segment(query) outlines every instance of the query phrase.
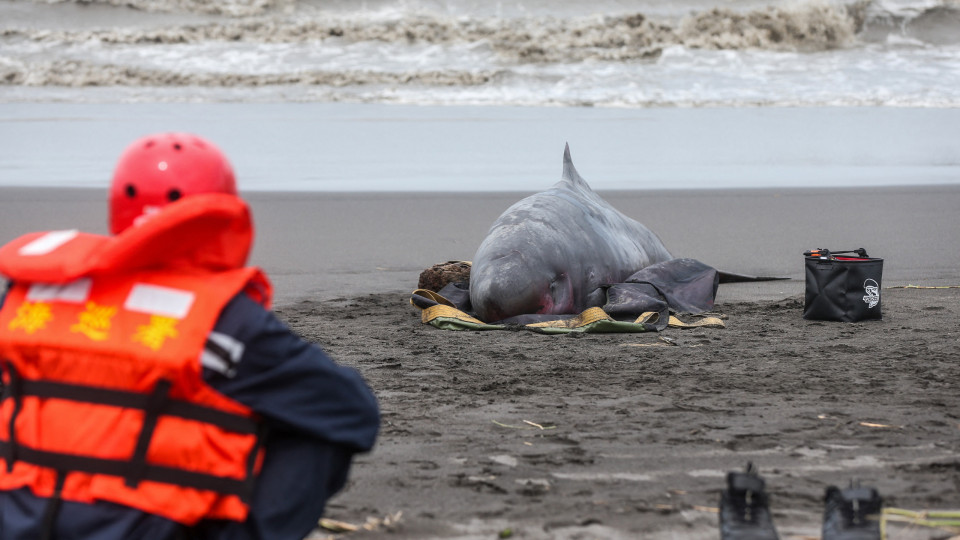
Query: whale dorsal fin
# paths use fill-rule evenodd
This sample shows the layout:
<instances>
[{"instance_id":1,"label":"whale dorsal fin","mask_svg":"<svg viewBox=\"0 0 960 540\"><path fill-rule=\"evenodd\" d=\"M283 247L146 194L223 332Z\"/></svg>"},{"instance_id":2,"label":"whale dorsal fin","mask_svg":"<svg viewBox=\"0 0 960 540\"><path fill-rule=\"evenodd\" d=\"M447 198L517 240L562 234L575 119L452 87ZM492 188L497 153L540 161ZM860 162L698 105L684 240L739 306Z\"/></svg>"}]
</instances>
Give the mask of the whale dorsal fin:
<instances>
[{"instance_id":1,"label":"whale dorsal fin","mask_svg":"<svg viewBox=\"0 0 960 540\"><path fill-rule=\"evenodd\" d=\"M568 181L574 186L581 187L589 190L591 189L587 183L579 174L573 164L568 143L566 143L563 158L563 171L561 181Z\"/></svg>"}]
</instances>

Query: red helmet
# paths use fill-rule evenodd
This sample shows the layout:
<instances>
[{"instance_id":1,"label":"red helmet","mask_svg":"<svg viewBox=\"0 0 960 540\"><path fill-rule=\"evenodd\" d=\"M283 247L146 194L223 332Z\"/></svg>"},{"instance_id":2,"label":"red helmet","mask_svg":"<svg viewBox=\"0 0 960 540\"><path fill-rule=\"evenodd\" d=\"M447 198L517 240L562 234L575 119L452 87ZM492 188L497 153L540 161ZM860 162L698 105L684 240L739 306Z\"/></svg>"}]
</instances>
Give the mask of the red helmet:
<instances>
[{"instance_id":1,"label":"red helmet","mask_svg":"<svg viewBox=\"0 0 960 540\"><path fill-rule=\"evenodd\" d=\"M110 210L110 229L113 234L118 234L164 206L185 196L204 193L236 194L236 184L232 167L223 153L213 144L197 136L183 133L163 133L146 136L132 143L122 154L115 169L109 196Z\"/></svg>"}]
</instances>

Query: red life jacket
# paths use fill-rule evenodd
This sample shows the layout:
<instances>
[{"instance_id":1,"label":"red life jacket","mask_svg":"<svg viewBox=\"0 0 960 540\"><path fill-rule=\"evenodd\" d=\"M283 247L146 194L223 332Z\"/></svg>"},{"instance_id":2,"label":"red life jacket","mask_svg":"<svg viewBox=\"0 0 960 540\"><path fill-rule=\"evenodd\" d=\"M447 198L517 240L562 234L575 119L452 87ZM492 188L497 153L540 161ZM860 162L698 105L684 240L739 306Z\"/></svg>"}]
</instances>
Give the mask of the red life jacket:
<instances>
[{"instance_id":1,"label":"red life jacket","mask_svg":"<svg viewBox=\"0 0 960 540\"><path fill-rule=\"evenodd\" d=\"M0 271L14 281L0 312L0 360L4 374L4 398L0 405L0 490L30 488L36 495L86 503L109 501L190 525L204 518L243 520L262 456L260 423L249 408L217 392L203 381L200 357L204 349L225 352L207 339L224 305L241 290L252 290L268 303L271 288L259 269L243 267L253 237L248 209L239 198L227 195L196 195L171 204L142 225L112 237L61 231L26 235L0 249Z\"/></svg>"}]
</instances>

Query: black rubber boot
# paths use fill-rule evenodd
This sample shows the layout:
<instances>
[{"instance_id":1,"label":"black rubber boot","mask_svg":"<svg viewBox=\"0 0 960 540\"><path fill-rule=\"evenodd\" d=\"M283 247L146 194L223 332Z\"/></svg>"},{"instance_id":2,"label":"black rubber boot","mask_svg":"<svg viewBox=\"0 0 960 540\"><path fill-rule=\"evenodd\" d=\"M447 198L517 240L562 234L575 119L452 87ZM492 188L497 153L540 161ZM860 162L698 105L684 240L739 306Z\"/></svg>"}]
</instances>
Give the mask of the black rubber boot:
<instances>
[{"instance_id":1,"label":"black rubber boot","mask_svg":"<svg viewBox=\"0 0 960 540\"><path fill-rule=\"evenodd\" d=\"M834 486L828 487L825 494L824 518L822 533L822 540L881 540L880 525L879 517L882 510L882 499L875 488L855 486L842 490Z\"/></svg>"},{"instance_id":2,"label":"black rubber boot","mask_svg":"<svg viewBox=\"0 0 960 540\"><path fill-rule=\"evenodd\" d=\"M727 488L722 492L719 513L721 540L780 540L770 516L768 496L765 491L765 482L757 473L752 463L748 463L746 472L728 472L727 477Z\"/></svg>"}]
</instances>

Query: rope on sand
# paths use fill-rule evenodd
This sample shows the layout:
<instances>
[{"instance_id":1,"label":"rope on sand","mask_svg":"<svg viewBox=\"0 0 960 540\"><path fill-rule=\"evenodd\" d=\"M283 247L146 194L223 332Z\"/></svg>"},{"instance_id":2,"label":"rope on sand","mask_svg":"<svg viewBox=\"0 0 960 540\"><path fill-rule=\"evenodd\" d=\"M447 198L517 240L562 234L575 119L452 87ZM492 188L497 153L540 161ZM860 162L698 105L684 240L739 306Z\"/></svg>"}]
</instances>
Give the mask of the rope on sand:
<instances>
[{"instance_id":1,"label":"rope on sand","mask_svg":"<svg viewBox=\"0 0 960 540\"><path fill-rule=\"evenodd\" d=\"M883 508L881 518L881 538L887 540L886 527L888 522L902 522L911 525L938 529L953 534L960 534L960 511L914 511L896 508Z\"/></svg>"},{"instance_id":2,"label":"rope on sand","mask_svg":"<svg viewBox=\"0 0 960 540\"><path fill-rule=\"evenodd\" d=\"M960 288L960 285L940 286L930 286L908 285L903 286L891 286L885 288L892 289L955 289Z\"/></svg>"}]
</instances>

